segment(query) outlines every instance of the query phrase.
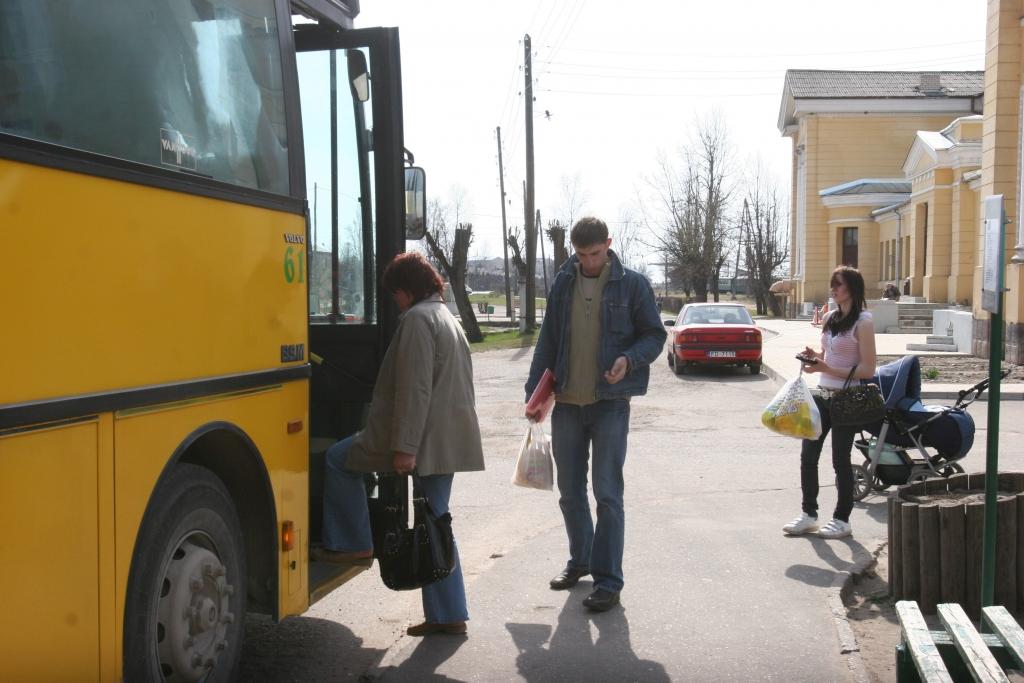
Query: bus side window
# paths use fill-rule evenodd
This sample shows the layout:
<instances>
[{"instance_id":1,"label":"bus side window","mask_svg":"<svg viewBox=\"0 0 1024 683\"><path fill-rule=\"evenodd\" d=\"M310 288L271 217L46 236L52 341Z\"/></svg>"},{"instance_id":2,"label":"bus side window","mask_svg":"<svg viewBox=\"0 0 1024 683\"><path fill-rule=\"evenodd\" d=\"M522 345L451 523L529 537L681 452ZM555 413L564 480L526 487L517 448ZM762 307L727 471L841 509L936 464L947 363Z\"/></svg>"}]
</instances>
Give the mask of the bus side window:
<instances>
[{"instance_id":1,"label":"bus side window","mask_svg":"<svg viewBox=\"0 0 1024 683\"><path fill-rule=\"evenodd\" d=\"M356 324L376 323L376 308L374 300L373 207L371 179L373 175L373 153L369 146L370 101L362 102L348 79L347 50L300 52L297 56L304 133L307 193L311 216L309 297L311 318L316 321Z\"/></svg>"}]
</instances>

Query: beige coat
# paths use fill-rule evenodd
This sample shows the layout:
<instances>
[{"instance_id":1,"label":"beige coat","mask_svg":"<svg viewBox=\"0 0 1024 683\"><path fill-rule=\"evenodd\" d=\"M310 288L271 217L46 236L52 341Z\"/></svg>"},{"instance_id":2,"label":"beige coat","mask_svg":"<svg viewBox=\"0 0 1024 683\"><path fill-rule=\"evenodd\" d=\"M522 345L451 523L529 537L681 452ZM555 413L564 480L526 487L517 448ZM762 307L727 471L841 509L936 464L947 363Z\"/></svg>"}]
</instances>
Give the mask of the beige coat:
<instances>
[{"instance_id":1,"label":"beige coat","mask_svg":"<svg viewBox=\"0 0 1024 683\"><path fill-rule=\"evenodd\" d=\"M472 365L469 346L461 327L437 295L417 303L404 313L384 358L377 380L365 428L356 435L347 463L355 471L393 471L392 457L395 450L416 455L416 471L422 476L484 469L481 438L475 407Z\"/></svg>"}]
</instances>

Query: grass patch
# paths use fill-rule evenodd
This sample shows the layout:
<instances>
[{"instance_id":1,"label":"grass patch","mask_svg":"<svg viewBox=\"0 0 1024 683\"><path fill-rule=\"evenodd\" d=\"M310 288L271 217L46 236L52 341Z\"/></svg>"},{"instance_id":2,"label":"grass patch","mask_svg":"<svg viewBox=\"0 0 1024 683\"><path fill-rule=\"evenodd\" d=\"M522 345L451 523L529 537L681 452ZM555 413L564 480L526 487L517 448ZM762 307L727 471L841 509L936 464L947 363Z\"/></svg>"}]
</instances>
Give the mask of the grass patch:
<instances>
[{"instance_id":1,"label":"grass patch","mask_svg":"<svg viewBox=\"0 0 1024 683\"><path fill-rule=\"evenodd\" d=\"M940 371L936 368L928 368L923 371L923 375L928 379L933 380L937 379L940 375Z\"/></svg>"},{"instance_id":2,"label":"grass patch","mask_svg":"<svg viewBox=\"0 0 1024 683\"><path fill-rule=\"evenodd\" d=\"M473 343L469 344L472 352L478 352L502 349L519 348L525 348L532 347L539 332L539 331L521 336L518 330L510 330L489 332L485 330L483 342Z\"/></svg>"}]
</instances>

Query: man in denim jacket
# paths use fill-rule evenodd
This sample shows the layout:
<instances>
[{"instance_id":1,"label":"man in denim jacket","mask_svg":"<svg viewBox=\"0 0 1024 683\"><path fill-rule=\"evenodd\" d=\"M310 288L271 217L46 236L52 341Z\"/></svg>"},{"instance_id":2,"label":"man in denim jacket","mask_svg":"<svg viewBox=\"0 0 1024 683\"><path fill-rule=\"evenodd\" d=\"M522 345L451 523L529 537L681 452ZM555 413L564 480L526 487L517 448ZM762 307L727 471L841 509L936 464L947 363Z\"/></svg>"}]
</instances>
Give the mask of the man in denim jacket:
<instances>
[{"instance_id":1,"label":"man in denim jacket","mask_svg":"<svg viewBox=\"0 0 1024 683\"><path fill-rule=\"evenodd\" d=\"M556 404L552 413L552 443L562 510L570 547L570 558L564 570L549 583L555 591L572 587L581 577L592 573L594 590L582 603L593 611L605 611L618 604L623 584L622 561L624 546L623 471L629 426L630 396L646 394L650 365L662 352L667 334L659 315L651 286L644 277L624 267L610 248L607 225L595 217L581 218L570 233L575 254L559 271L553 283L526 387L526 397L531 395L545 369L550 368L555 376ZM593 451L593 487L597 505L597 527L592 520L587 492L588 449Z\"/></svg>"}]
</instances>

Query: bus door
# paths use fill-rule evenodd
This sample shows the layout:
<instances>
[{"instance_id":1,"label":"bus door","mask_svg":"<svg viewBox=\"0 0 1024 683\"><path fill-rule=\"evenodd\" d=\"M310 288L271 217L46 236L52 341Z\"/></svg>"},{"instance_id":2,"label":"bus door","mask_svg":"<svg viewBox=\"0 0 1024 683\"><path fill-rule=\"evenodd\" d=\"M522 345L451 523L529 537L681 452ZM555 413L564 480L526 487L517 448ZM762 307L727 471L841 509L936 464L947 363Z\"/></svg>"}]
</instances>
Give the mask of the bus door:
<instances>
[{"instance_id":1,"label":"bus door","mask_svg":"<svg viewBox=\"0 0 1024 683\"><path fill-rule=\"evenodd\" d=\"M390 298L379 291L380 274L393 256L405 249L405 197L398 29L341 30L322 17L318 24L295 23L294 32L303 135L305 185L309 213L306 255L309 303L309 350L313 368L310 403L310 543L321 541L324 456L327 447L362 427L380 364L396 325L397 310ZM311 601L318 599L355 573L324 563L310 563ZM301 249L296 249L296 269Z\"/></svg>"}]
</instances>

